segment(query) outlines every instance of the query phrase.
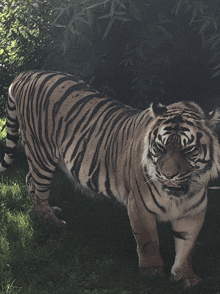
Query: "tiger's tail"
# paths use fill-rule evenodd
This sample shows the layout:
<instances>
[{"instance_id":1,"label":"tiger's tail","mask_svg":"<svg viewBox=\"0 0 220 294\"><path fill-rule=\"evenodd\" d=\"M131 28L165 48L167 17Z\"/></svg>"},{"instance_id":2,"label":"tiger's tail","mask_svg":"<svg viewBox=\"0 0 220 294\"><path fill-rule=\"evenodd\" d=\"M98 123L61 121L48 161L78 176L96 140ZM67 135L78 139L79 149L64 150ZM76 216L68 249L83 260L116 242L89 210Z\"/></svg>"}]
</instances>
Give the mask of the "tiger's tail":
<instances>
[{"instance_id":1,"label":"tiger's tail","mask_svg":"<svg viewBox=\"0 0 220 294\"><path fill-rule=\"evenodd\" d=\"M5 170L10 167L14 159L17 150L19 137L19 132L18 134L19 126L16 108L15 104L15 100L11 93L12 85L9 88L8 94L7 115L7 120L6 122L7 130L6 147L4 156L3 160L0 164L0 172Z\"/></svg>"}]
</instances>

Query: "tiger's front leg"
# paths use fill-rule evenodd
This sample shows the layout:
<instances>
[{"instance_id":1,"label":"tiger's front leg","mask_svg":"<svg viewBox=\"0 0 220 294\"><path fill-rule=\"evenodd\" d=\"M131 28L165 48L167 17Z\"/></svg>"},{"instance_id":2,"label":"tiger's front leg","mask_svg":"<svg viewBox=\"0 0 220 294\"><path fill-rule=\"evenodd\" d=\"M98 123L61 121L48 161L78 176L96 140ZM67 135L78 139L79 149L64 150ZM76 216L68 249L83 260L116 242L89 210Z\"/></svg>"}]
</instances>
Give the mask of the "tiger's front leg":
<instances>
[{"instance_id":1,"label":"tiger's front leg","mask_svg":"<svg viewBox=\"0 0 220 294\"><path fill-rule=\"evenodd\" d=\"M30 196L35 209L39 217L40 217L54 224L59 227L65 226L66 222L57 218L56 214L60 213L61 209L55 206L51 207L48 200L50 196L50 181L45 187L43 184L37 183L34 179L32 174L30 170L26 177L26 183L28 190Z\"/></svg>"},{"instance_id":2,"label":"tiger's front leg","mask_svg":"<svg viewBox=\"0 0 220 294\"><path fill-rule=\"evenodd\" d=\"M198 214L191 217L186 218L178 220L172 222L172 227L175 239L175 246L176 252L175 261L173 266L171 270L171 273L176 281L183 280L184 288L189 288L187 287L193 286L200 282L201 280L193 271L192 265L191 261L196 241L203 224L205 216L205 209Z\"/></svg>"},{"instance_id":3,"label":"tiger's front leg","mask_svg":"<svg viewBox=\"0 0 220 294\"><path fill-rule=\"evenodd\" d=\"M134 197L130 197L128 203L128 213L130 221L134 236L136 240L137 246L137 250L139 261L139 268L142 273L148 275L159 275L163 274L163 261L160 255L159 248L159 237L158 237L156 220L154 215L149 212L136 202Z\"/></svg>"}]
</instances>

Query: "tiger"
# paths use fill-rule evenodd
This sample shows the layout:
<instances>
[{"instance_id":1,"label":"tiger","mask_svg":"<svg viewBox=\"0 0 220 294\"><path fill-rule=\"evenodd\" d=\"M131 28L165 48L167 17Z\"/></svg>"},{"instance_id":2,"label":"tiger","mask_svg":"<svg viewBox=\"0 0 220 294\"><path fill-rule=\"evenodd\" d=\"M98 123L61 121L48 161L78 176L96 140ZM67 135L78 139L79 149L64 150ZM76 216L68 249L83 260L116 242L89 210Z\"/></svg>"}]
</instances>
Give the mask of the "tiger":
<instances>
[{"instance_id":1,"label":"tiger","mask_svg":"<svg viewBox=\"0 0 220 294\"><path fill-rule=\"evenodd\" d=\"M194 102L176 102L166 106L159 103L153 103L146 109L141 111L121 103L95 90L85 82L69 74L49 71L27 71L19 74L9 87L7 110L7 137L4 158L0 165L0 171L6 170L12 164L21 134L29 168L26 178L26 184L34 207L40 217L60 227L65 225L65 221L58 219L57 214L61 209L55 206L51 207L49 201L51 186L55 172L59 167L68 174L76 185L92 196L104 196L111 200L117 201L126 207L132 231L137 244L137 251L140 271L146 275L162 275L164 266L159 250L159 240L157 226L159 222L167 222L171 223L175 244L175 260L170 272L174 281L181 280L185 288L196 285L201 280L194 272L192 266L192 257L197 238L204 222L207 204L207 189L209 181L217 177L220 170L220 146L214 131L220 116L218 109L206 115L199 105Z\"/></svg>"}]
</instances>

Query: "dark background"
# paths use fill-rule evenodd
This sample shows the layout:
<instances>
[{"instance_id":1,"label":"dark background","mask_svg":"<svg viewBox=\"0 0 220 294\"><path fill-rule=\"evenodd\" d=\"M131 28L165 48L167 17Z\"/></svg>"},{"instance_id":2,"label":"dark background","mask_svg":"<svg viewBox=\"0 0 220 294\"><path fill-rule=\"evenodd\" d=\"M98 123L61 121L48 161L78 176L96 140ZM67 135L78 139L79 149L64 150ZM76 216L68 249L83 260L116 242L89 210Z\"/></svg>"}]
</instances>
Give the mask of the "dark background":
<instances>
[{"instance_id":1,"label":"dark background","mask_svg":"<svg viewBox=\"0 0 220 294\"><path fill-rule=\"evenodd\" d=\"M82 78L95 88L120 101L140 109L147 108L152 101L166 104L182 100L189 100L198 102L208 112L220 104L219 94L220 90L220 4L219 0L129 0L66 0L62 1L54 0L38 0L26 1L10 0L1 2L0 9L0 79L1 117L5 116L5 102L7 98L7 89L16 74L24 70L38 69L68 72Z\"/></svg>"}]
</instances>

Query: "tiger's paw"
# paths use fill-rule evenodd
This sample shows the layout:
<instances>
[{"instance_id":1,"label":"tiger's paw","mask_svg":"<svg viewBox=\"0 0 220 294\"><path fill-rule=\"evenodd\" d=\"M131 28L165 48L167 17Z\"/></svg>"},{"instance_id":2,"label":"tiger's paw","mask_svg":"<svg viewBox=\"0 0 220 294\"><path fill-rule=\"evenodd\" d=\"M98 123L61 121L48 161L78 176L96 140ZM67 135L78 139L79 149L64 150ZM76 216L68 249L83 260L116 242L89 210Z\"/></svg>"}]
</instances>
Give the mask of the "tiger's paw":
<instances>
[{"instance_id":1,"label":"tiger's paw","mask_svg":"<svg viewBox=\"0 0 220 294\"><path fill-rule=\"evenodd\" d=\"M190 277L186 279L183 280L184 289L186 290L187 289L190 287L197 285L200 281L201 283L201 278L199 278L196 274L194 277Z\"/></svg>"},{"instance_id":2,"label":"tiger's paw","mask_svg":"<svg viewBox=\"0 0 220 294\"><path fill-rule=\"evenodd\" d=\"M49 222L54 224L55 225L59 227L62 227L66 225L66 222L63 220L61 220L55 215L61 213L62 210L56 206L52 207L49 204L45 205L41 204L43 203L37 203L39 204L34 204L34 207L39 217L40 217Z\"/></svg>"},{"instance_id":3,"label":"tiger's paw","mask_svg":"<svg viewBox=\"0 0 220 294\"><path fill-rule=\"evenodd\" d=\"M141 274L146 275L156 275L163 276L164 274L163 270L163 266L152 266L148 267L139 267L139 270Z\"/></svg>"},{"instance_id":4,"label":"tiger's paw","mask_svg":"<svg viewBox=\"0 0 220 294\"><path fill-rule=\"evenodd\" d=\"M191 276L185 277L181 277L177 275L172 275L171 277L171 281L182 281L183 283L184 288L185 290L191 287L196 285L203 280L197 276L197 275L193 273Z\"/></svg>"}]
</instances>

